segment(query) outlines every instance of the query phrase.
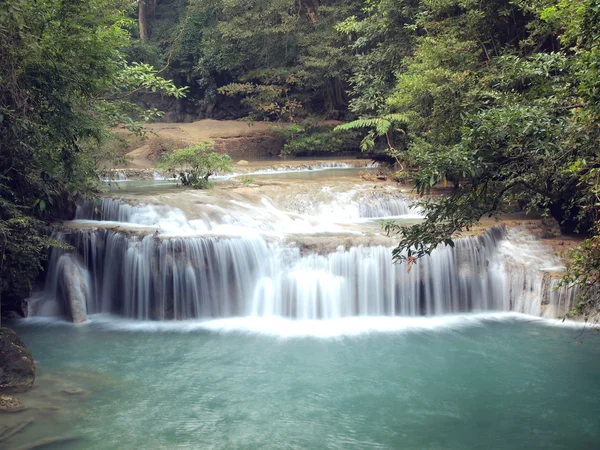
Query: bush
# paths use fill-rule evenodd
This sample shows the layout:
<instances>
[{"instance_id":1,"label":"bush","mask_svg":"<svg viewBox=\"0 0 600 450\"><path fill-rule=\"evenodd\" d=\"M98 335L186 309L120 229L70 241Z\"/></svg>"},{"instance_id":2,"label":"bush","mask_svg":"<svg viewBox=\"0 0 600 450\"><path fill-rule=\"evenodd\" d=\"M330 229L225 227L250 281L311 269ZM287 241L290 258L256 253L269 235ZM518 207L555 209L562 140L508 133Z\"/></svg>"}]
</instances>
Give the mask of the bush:
<instances>
[{"instance_id":1,"label":"bush","mask_svg":"<svg viewBox=\"0 0 600 450\"><path fill-rule=\"evenodd\" d=\"M177 175L184 186L189 186L198 189L205 189L213 186L208 177L218 172L223 173L228 173L232 172L231 158L227 154L223 154L215 152L214 142L202 142L195 145L180 149L176 149L170 153L163 155L162 159L158 166L160 169L178 171Z\"/></svg>"},{"instance_id":2,"label":"bush","mask_svg":"<svg viewBox=\"0 0 600 450\"><path fill-rule=\"evenodd\" d=\"M359 151L359 144L358 133L354 132L350 132L336 131L333 127L324 125L308 126L294 124L286 127L280 126L274 127L275 131L286 140L281 155L309 156L321 152L335 153L345 151Z\"/></svg>"},{"instance_id":3,"label":"bush","mask_svg":"<svg viewBox=\"0 0 600 450\"><path fill-rule=\"evenodd\" d=\"M255 178L247 175L239 177L239 181L243 184L246 185L246 186L254 183L255 182Z\"/></svg>"}]
</instances>

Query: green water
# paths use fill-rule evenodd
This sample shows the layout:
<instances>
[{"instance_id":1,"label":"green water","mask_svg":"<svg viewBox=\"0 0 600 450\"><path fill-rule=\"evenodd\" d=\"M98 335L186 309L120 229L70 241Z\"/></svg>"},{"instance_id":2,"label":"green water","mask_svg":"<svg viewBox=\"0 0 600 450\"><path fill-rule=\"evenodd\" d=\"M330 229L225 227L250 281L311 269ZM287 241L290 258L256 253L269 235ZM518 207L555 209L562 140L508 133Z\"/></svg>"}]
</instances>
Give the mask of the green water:
<instances>
[{"instance_id":1,"label":"green water","mask_svg":"<svg viewBox=\"0 0 600 450\"><path fill-rule=\"evenodd\" d=\"M71 396L59 404L60 410L36 420L27 433L12 440L13 446L48 435L77 435L82 439L53 448L70 449L540 449L600 449L600 337L593 331L580 338L581 329L557 326L512 315L491 315L426 319L380 320L365 318L327 323L302 324L283 321L219 321L204 325L186 322L179 324L140 324L103 319L81 326L51 323L17 324L16 328L39 362L39 386L26 399L44 394L51 384L86 389L86 395Z\"/></svg>"}]
</instances>

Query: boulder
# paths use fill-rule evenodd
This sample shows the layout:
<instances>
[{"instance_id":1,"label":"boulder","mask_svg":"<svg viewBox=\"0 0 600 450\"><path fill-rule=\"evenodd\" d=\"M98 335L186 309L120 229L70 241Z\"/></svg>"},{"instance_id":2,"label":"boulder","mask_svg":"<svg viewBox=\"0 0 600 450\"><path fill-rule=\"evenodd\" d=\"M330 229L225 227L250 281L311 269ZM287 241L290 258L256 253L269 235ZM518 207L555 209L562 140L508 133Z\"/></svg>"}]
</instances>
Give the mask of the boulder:
<instances>
[{"instance_id":1,"label":"boulder","mask_svg":"<svg viewBox=\"0 0 600 450\"><path fill-rule=\"evenodd\" d=\"M246 160L241 160L237 162L237 165L244 166L248 165L250 163Z\"/></svg>"},{"instance_id":2,"label":"boulder","mask_svg":"<svg viewBox=\"0 0 600 450\"><path fill-rule=\"evenodd\" d=\"M0 393L18 392L22 392L31 388L35 379L35 367L32 354L13 330L6 328L0 328Z\"/></svg>"},{"instance_id":3,"label":"boulder","mask_svg":"<svg viewBox=\"0 0 600 450\"><path fill-rule=\"evenodd\" d=\"M70 319L75 323L82 323L87 321L87 314L86 307L89 290L88 287L88 273L86 269L73 258L69 253L60 257L59 264L62 268L62 277L60 287L66 303L66 307Z\"/></svg>"},{"instance_id":4,"label":"boulder","mask_svg":"<svg viewBox=\"0 0 600 450\"><path fill-rule=\"evenodd\" d=\"M19 400L14 397L6 395L0 395L0 412L15 412L20 411L24 409L24 407Z\"/></svg>"}]
</instances>

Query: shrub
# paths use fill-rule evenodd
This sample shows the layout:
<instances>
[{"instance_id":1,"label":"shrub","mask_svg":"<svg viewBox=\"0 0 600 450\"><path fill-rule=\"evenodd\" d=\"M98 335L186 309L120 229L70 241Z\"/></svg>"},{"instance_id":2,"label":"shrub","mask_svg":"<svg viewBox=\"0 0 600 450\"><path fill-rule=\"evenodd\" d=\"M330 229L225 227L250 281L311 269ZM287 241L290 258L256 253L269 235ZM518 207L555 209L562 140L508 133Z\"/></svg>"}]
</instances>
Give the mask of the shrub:
<instances>
[{"instance_id":1,"label":"shrub","mask_svg":"<svg viewBox=\"0 0 600 450\"><path fill-rule=\"evenodd\" d=\"M253 184L255 182L255 178L247 175L239 177L239 180L242 184L247 185Z\"/></svg>"},{"instance_id":2,"label":"shrub","mask_svg":"<svg viewBox=\"0 0 600 450\"><path fill-rule=\"evenodd\" d=\"M325 125L305 126L297 124L285 126L272 127L276 132L286 140L282 151L282 155L286 155L307 156L322 152L333 153L347 151L357 151L359 147L358 133L354 132L350 132L336 131L333 127Z\"/></svg>"},{"instance_id":3,"label":"shrub","mask_svg":"<svg viewBox=\"0 0 600 450\"><path fill-rule=\"evenodd\" d=\"M163 155L162 159L158 166L161 169L178 171L178 176L181 182L185 186L189 186L198 189L205 189L213 186L208 177L218 172L225 173L232 172L231 158L227 154L223 154L215 152L214 142L202 142L195 145L180 149L176 149L170 153Z\"/></svg>"}]
</instances>

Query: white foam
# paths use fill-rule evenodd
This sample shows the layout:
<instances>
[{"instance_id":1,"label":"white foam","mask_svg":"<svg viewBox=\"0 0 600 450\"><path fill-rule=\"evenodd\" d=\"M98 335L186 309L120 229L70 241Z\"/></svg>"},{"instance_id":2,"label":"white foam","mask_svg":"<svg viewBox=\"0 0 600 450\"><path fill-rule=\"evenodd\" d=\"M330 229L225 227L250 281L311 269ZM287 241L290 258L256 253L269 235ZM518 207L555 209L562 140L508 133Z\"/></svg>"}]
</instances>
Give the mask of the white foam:
<instances>
[{"instance_id":1,"label":"white foam","mask_svg":"<svg viewBox=\"0 0 600 450\"><path fill-rule=\"evenodd\" d=\"M284 167L261 169L252 172L242 173L234 173L229 176L229 178L252 175L260 175L277 174L292 173L315 172L351 169L370 169L379 167L378 163L372 163L362 166L353 165L348 163L331 161L333 162L326 162L314 164L308 164L304 166L292 167Z\"/></svg>"},{"instance_id":2,"label":"white foam","mask_svg":"<svg viewBox=\"0 0 600 450\"><path fill-rule=\"evenodd\" d=\"M372 316L352 317L329 320L296 320L280 317L238 317L208 320L156 321L146 321L130 320L110 315L102 314L91 315L85 324L73 324L57 318L39 317L23 319L22 323L38 326L87 326L112 331L189 333L203 331L225 334L244 334L261 335L282 338L332 338L384 333L393 334L412 332L440 332L465 329L471 327L483 327L493 323L533 323L550 326L565 327L575 329L598 327L598 325L559 319L549 319L511 312L498 312L421 317L376 317Z\"/></svg>"}]
</instances>

